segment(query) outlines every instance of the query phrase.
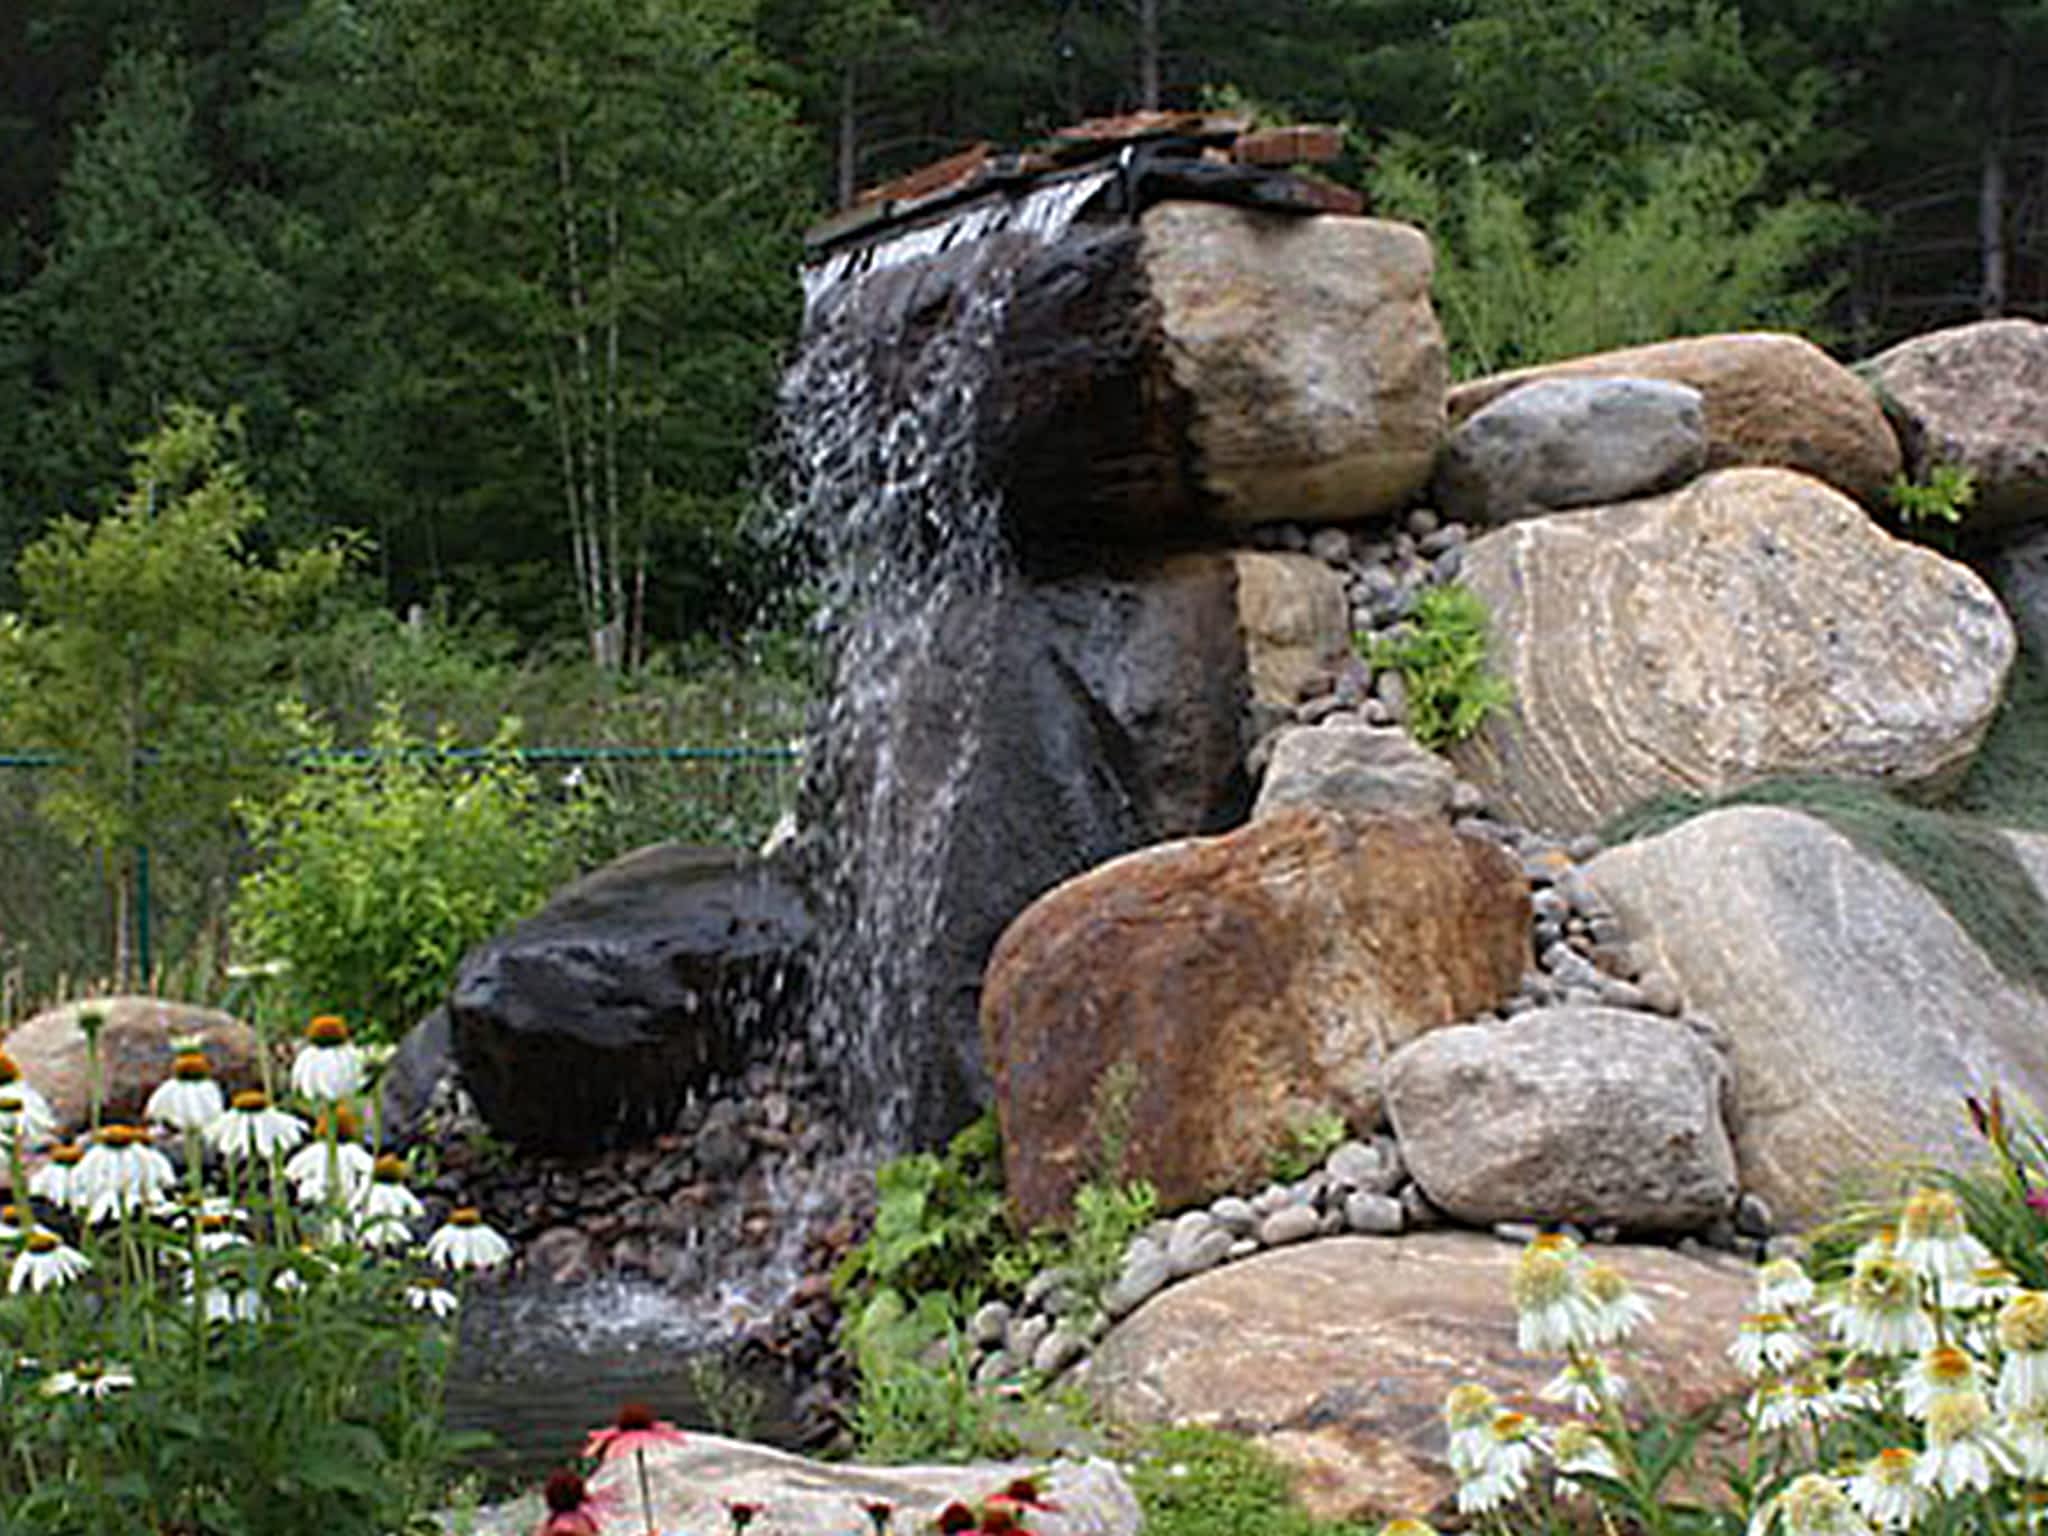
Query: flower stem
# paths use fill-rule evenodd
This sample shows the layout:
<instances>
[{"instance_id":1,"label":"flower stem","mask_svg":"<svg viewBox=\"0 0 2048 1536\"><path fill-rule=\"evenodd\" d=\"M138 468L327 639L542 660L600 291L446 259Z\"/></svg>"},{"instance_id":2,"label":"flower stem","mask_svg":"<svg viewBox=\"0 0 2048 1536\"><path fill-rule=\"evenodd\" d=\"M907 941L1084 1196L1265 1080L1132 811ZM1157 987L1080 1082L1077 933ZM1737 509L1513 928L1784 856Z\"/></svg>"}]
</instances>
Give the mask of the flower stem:
<instances>
[{"instance_id":1,"label":"flower stem","mask_svg":"<svg viewBox=\"0 0 2048 1536\"><path fill-rule=\"evenodd\" d=\"M649 1477L646 1465L644 1449L635 1449L635 1459L647 1530L646 1536L659 1536L654 1520Z\"/></svg>"}]
</instances>

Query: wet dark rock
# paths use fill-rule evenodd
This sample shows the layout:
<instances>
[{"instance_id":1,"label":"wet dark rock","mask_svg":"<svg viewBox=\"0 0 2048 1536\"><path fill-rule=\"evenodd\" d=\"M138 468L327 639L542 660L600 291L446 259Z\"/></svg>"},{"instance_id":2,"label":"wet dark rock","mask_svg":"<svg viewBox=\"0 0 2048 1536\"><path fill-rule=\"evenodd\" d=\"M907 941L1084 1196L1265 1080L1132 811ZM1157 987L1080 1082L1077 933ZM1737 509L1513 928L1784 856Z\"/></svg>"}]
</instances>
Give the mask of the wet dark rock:
<instances>
[{"instance_id":1,"label":"wet dark rock","mask_svg":"<svg viewBox=\"0 0 2048 1536\"><path fill-rule=\"evenodd\" d=\"M775 867L723 851L664 844L634 853L564 889L538 913L465 959L448 1002L453 1052L465 1086L493 1133L523 1147L556 1151L591 1150L664 1130L689 1093L741 1064L748 1049L776 1029L800 994L811 921L802 892Z\"/></svg>"}]
</instances>

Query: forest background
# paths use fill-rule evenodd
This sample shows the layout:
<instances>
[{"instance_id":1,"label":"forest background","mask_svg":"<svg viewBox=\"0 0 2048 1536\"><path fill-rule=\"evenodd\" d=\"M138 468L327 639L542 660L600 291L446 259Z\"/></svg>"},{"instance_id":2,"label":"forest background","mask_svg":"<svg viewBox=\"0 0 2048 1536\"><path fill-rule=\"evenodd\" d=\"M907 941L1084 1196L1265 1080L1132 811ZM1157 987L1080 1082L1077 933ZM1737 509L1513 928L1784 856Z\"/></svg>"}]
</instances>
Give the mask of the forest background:
<instances>
[{"instance_id":1,"label":"forest background","mask_svg":"<svg viewBox=\"0 0 2048 1536\"><path fill-rule=\"evenodd\" d=\"M1905 335L1980 316L2048 310L2048 0L16 0L0 10L0 608L23 634L60 623L59 563L20 556L69 526L80 573L91 569L89 530L207 490L236 560L327 574L273 613L285 643L238 655L316 714L327 747L369 743L382 699L398 697L413 731L489 741L507 711L526 717L525 740L642 746L789 741L804 707L803 582L778 545L767 446L776 378L799 323L801 231L857 189L981 139L1016 145L1085 116L1198 104L1349 126L1345 176L1383 212L1424 222L1439 244L1438 301L1463 375L1608 345L1739 326L1796 327L1852 358ZM197 588L156 618L116 579L69 620L107 633L69 662L0 700L0 752L91 749L120 711L108 668L153 653L208 600ZM242 847L219 833L221 794L147 811L130 781L97 826L39 821L100 859L79 895L124 941L137 842L183 842L193 912L222 911ZM39 900L0 909L0 966L32 940L50 955L65 866L8 807L49 809L49 776L0 784L0 850ZM618 801L615 841L692 824L674 781ZM129 765L174 728L137 695L116 742ZM772 793L705 830L747 836Z\"/></svg>"}]
</instances>

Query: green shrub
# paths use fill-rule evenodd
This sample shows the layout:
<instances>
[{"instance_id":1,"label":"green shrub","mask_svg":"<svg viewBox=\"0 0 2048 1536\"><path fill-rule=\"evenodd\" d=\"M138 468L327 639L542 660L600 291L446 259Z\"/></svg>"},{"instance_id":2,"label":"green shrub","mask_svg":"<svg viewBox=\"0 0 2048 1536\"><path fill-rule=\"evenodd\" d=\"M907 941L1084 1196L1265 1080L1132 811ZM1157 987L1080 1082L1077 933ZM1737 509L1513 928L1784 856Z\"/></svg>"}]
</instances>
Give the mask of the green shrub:
<instances>
[{"instance_id":1,"label":"green shrub","mask_svg":"<svg viewBox=\"0 0 2048 1536\"><path fill-rule=\"evenodd\" d=\"M308 757L291 787L275 802L243 804L242 815L262 867L242 882L233 906L236 948L245 960L286 962L286 994L300 1016L318 1009L341 1012L370 1039L394 1039L440 1001L464 952L536 906L568 874L588 808L575 798L550 804L510 755L518 724L507 720L485 756L456 762L443 755L457 744L446 732L429 749L403 727L396 705L387 705L372 731L370 751L360 755ZM301 746L326 752L332 739L301 713L294 716Z\"/></svg>"},{"instance_id":2,"label":"green shrub","mask_svg":"<svg viewBox=\"0 0 2048 1536\"><path fill-rule=\"evenodd\" d=\"M1505 706L1513 696L1506 682L1490 671L1488 663L1488 614L1482 599L1461 585L1428 587L1419 596L1413 618L1362 644L1363 657L1376 669L1394 669L1405 682L1407 699L1406 728L1424 747L1435 749L1463 739L1477 731L1490 713Z\"/></svg>"},{"instance_id":3,"label":"green shrub","mask_svg":"<svg viewBox=\"0 0 2048 1536\"><path fill-rule=\"evenodd\" d=\"M1302 1178L1319 1166L1346 1138L1348 1127L1342 1115L1328 1108L1309 1112L1288 1126L1284 1140L1275 1147L1268 1160L1270 1176L1276 1181L1288 1182Z\"/></svg>"},{"instance_id":4,"label":"green shrub","mask_svg":"<svg viewBox=\"0 0 2048 1536\"><path fill-rule=\"evenodd\" d=\"M1335 1536L1369 1528L1312 1518L1295 1501L1287 1471L1260 1447L1229 1434L1206 1428L1177 1427L1160 1430L1145 1438L1129 1462L1130 1479L1143 1513L1143 1528L1149 1536Z\"/></svg>"}]
</instances>

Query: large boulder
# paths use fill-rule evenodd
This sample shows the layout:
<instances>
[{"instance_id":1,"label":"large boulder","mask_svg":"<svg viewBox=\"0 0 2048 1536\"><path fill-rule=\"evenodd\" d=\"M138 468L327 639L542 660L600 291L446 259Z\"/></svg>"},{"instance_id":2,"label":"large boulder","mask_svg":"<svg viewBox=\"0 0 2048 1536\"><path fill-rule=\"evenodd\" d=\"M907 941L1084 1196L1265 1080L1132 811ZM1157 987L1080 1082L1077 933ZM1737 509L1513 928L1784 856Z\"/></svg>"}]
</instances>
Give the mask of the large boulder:
<instances>
[{"instance_id":1,"label":"large boulder","mask_svg":"<svg viewBox=\"0 0 2048 1536\"><path fill-rule=\"evenodd\" d=\"M1165 371L1185 399L1189 433L1210 515L1232 526L1280 520L1352 521L1396 510L1424 486L1442 436L1447 368L1445 348L1428 297L1434 258L1425 235L1411 226L1365 218L1276 219L1272 215L1199 202L1169 202L1144 214L1142 263L1147 288L1157 307Z\"/></svg>"},{"instance_id":2,"label":"large boulder","mask_svg":"<svg viewBox=\"0 0 2048 1536\"><path fill-rule=\"evenodd\" d=\"M1407 1166L1433 1205L1468 1223L1569 1220L1588 1226L1613 1225L1629 1233L1697 1230L1730 1213L1737 1194L1735 1161L1721 1115L1729 1071L1717 1052L1681 1023L1641 1013L1573 1006L1536 1010L1504 1024L1458 1026L1428 1034L1397 1051L1388 1067L1387 1108Z\"/></svg>"},{"instance_id":3,"label":"large boulder","mask_svg":"<svg viewBox=\"0 0 2048 1536\"><path fill-rule=\"evenodd\" d=\"M999 935L1034 898L1085 869L1152 841L1218 831L1242 820L1251 796L1245 769L1247 665L1234 563L1224 554L1191 554L946 597L931 629L908 627L849 684L809 782L804 819L822 839L810 854L839 940L821 955L820 1006L841 1015L833 1033L874 1054L850 1067L889 1099L880 1113L920 1141L938 1140L971 1119L990 1102L977 1015L983 972Z\"/></svg>"},{"instance_id":4,"label":"large boulder","mask_svg":"<svg viewBox=\"0 0 2048 1536\"><path fill-rule=\"evenodd\" d=\"M1276 738L1253 811L1255 820L1292 807L1306 806L1356 815L1432 816L1447 813L1455 790L1455 776L1446 760L1421 748L1407 732L1397 727L1326 723L1285 728Z\"/></svg>"},{"instance_id":5,"label":"large boulder","mask_svg":"<svg viewBox=\"0 0 2048 1536\"><path fill-rule=\"evenodd\" d=\"M660 844L629 855L567 886L539 912L465 957L447 1002L450 1038L464 1085L494 1133L525 1148L579 1153L636 1139L665 1128L688 1093L741 1063L802 995L812 924L803 892L774 866L726 850Z\"/></svg>"},{"instance_id":6,"label":"large boulder","mask_svg":"<svg viewBox=\"0 0 2048 1536\"><path fill-rule=\"evenodd\" d=\"M1539 380L1598 377L1659 379L1691 387L1704 396L1709 468L1760 464L1798 469L1830 483L1868 505L1877 505L1902 463L1899 445L1871 388L1811 343L1799 337L1774 333L1734 333L1681 339L1586 356L1473 380L1450 391L1447 410L1454 427L1510 391Z\"/></svg>"},{"instance_id":7,"label":"large boulder","mask_svg":"<svg viewBox=\"0 0 2048 1536\"><path fill-rule=\"evenodd\" d=\"M1283 811L1226 836L1151 847L1090 871L1035 902L1005 933L990 962L981 1012L1005 1153L1006 1189L1025 1226L1061 1220L1099 1145L1106 1093L1126 1099L1116 1118L1130 1127L1122 1172L1151 1179L1167 1209L1195 1202L1265 1176L1269 1160L1313 1114L1335 1110L1353 1124L1370 1125L1379 1111L1386 1058L1408 1039L1504 1001L1530 964L1527 892L1517 865L1494 843L1456 833L1439 820L1357 819L1306 810Z\"/></svg>"},{"instance_id":8,"label":"large boulder","mask_svg":"<svg viewBox=\"0 0 2048 1536\"><path fill-rule=\"evenodd\" d=\"M1964 524L1972 533L2048 518L2048 323L2013 317L1958 326L1910 339L1868 361L1860 369L1880 391L1900 428L1910 471L1923 480L1937 464L1969 470L1975 478L1977 496Z\"/></svg>"},{"instance_id":9,"label":"large boulder","mask_svg":"<svg viewBox=\"0 0 2048 1536\"><path fill-rule=\"evenodd\" d=\"M1508 392L1468 416L1447 439L1436 466L1433 495L1448 516L1481 524L1501 524L1551 511L1619 502L1671 489L1707 468L1708 446L1702 394L1689 386L1656 379L1559 377L1536 380Z\"/></svg>"},{"instance_id":10,"label":"large boulder","mask_svg":"<svg viewBox=\"0 0 2048 1536\"><path fill-rule=\"evenodd\" d=\"M1811 478L1781 469L1738 469L1709 475L1668 496L1514 524L1467 546L1463 579L1491 608L1492 663L1512 684L1514 702L1451 753L1460 770L1521 821L1557 831L1590 832L1627 808L1666 791L1717 792L1772 775L1827 774L1908 786L1937 786L1961 774L1990 725L2016 648L2013 627L1988 586L1966 567L1884 533L1854 503Z\"/></svg>"},{"instance_id":11,"label":"large boulder","mask_svg":"<svg viewBox=\"0 0 2048 1536\"><path fill-rule=\"evenodd\" d=\"M1231 554L1236 580L1238 623L1244 646L1244 668L1248 690L1248 741L1291 717L1309 682L1330 676L1351 652L1350 613L1342 575L1328 564L1308 554L1243 550Z\"/></svg>"},{"instance_id":12,"label":"large boulder","mask_svg":"<svg viewBox=\"0 0 2048 1536\"><path fill-rule=\"evenodd\" d=\"M1963 1095L1995 1088L2039 1103L2048 1097L2048 1001L2025 977L2015 979L1930 890L1813 816L1787 809L1748 807L1713 811L1653 838L1607 850L1583 869L1586 880L1608 902L1645 957L1677 979L1691 1008L1713 1018L1729 1040L1737 1090L1731 1125L1743 1184L1763 1196L1779 1218L1799 1223L1824 1217L1844 1193L1873 1192L1907 1163L1928 1158L1956 1167L1980 1153L1960 1106ZM1977 861L1960 882L1977 893L2004 892L2007 929L2023 933L2048 923L2048 839L1986 833L1948 857Z\"/></svg>"},{"instance_id":13,"label":"large boulder","mask_svg":"<svg viewBox=\"0 0 2048 1536\"><path fill-rule=\"evenodd\" d=\"M7 1035L0 1046L14 1060L24 1079L48 1099L66 1133L88 1124L91 1069L86 1032L78 1023L83 1014L96 1013L102 1021L98 1041L103 1120L140 1122L149 1094L171 1074L177 1041L196 1040L227 1093L262 1086L258 1037L249 1026L222 1012L155 997L126 995L83 999L32 1016Z\"/></svg>"},{"instance_id":14,"label":"large boulder","mask_svg":"<svg viewBox=\"0 0 2048 1536\"><path fill-rule=\"evenodd\" d=\"M1508 1280L1519 1249L1480 1234L1440 1233L1392 1238L1335 1238L1263 1254L1170 1287L1111 1330L1084 1371L1084 1383L1106 1416L1125 1424L1205 1424L1251 1436L1295 1470L1297 1490L1315 1515L1348 1519L1431 1513L1447 1505L1454 1488L1440 1412L1447 1392L1468 1380L1486 1384L1513 1405L1548 1417L1556 1412L1537 1398L1558 1362L1519 1354ZM1599 1248L1655 1306L1655 1319L1632 1340L1626 1372L1645 1397L1673 1420L1728 1400L1748 1385L1723 1352L1752 1303L1753 1279L1742 1267L1687 1258L1666 1248Z\"/></svg>"},{"instance_id":15,"label":"large boulder","mask_svg":"<svg viewBox=\"0 0 2048 1536\"><path fill-rule=\"evenodd\" d=\"M729 1506L747 1502L761 1507L761 1526L782 1536L842 1536L868 1528L864 1506L878 1501L893 1506L893 1529L905 1532L930 1531L943 1507L956 1500L975 1505L1021 1478L1033 1478L1044 1507L1029 1514L1030 1529L1046 1536L1138 1536L1142 1519L1137 1501L1122 1473L1106 1460L889 1466L817 1461L749 1442L693 1432L682 1444L650 1448L644 1458L655 1526L666 1532L708 1532L730 1528ZM530 1536L545 1516L538 1495L441 1520L442 1530L476 1536ZM595 1475L591 1485L625 1512L616 1529L639 1528L641 1490L635 1458L617 1457Z\"/></svg>"}]
</instances>

